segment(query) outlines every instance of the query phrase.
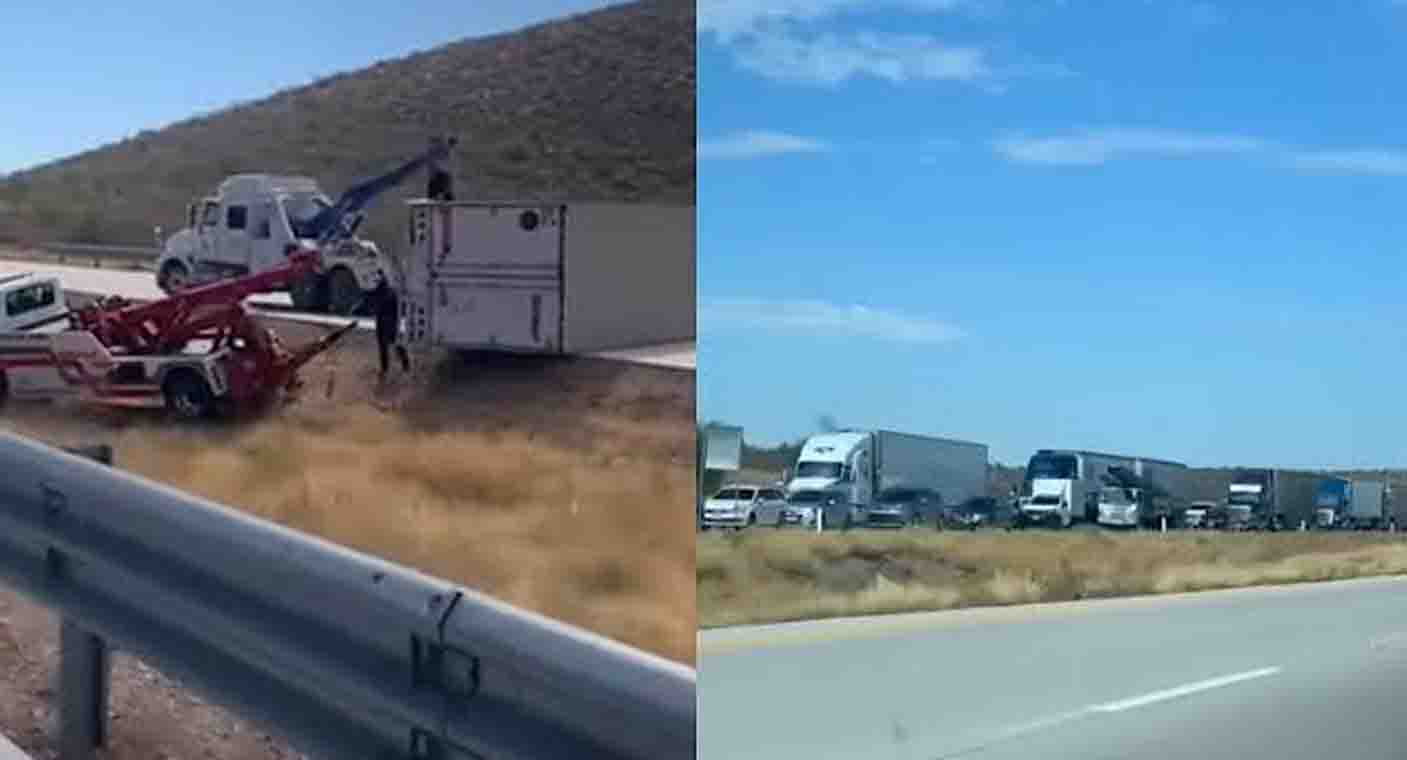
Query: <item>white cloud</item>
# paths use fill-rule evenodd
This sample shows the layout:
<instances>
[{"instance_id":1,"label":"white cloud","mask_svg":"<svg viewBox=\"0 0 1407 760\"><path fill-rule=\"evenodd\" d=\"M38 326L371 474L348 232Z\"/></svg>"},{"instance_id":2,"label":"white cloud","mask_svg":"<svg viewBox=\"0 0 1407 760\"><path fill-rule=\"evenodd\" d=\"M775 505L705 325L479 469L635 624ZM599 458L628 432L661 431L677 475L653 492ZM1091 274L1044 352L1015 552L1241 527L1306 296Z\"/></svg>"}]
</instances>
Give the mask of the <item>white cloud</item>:
<instances>
[{"instance_id":1,"label":"white cloud","mask_svg":"<svg viewBox=\"0 0 1407 760\"><path fill-rule=\"evenodd\" d=\"M979 8L986 3L981 0L699 0L697 4L697 29L699 33L710 33L726 44L741 35L752 34L782 22L810 23L838 15L859 11L892 10L896 9L924 13L948 11L963 7Z\"/></svg>"},{"instance_id":2,"label":"white cloud","mask_svg":"<svg viewBox=\"0 0 1407 760\"><path fill-rule=\"evenodd\" d=\"M1002 157L1015 162L1060 165L1098 165L1112 160L1137 156L1174 157L1247 154L1265 149L1270 145L1261 139L1239 135L1194 133L1164 130L1110 128L1084 130L1048 137L1008 136L995 140L992 147Z\"/></svg>"},{"instance_id":3,"label":"white cloud","mask_svg":"<svg viewBox=\"0 0 1407 760\"><path fill-rule=\"evenodd\" d=\"M1379 149L1360 149L1362 150L1304 151L1290 154L1285 162L1288 167L1300 170L1342 173L1388 175L1396 176L1407 175L1407 152Z\"/></svg>"},{"instance_id":4,"label":"white cloud","mask_svg":"<svg viewBox=\"0 0 1407 760\"><path fill-rule=\"evenodd\" d=\"M973 82L995 78L996 74L983 50L973 47L949 46L928 35L861 33L843 35L827 34L809 39L785 33L760 35L738 45L735 52L738 62L747 69L774 80L797 83L837 84L854 78L866 76L896 82L916 80Z\"/></svg>"},{"instance_id":5,"label":"white cloud","mask_svg":"<svg viewBox=\"0 0 1407 760\"><path fill-rule=\"evenodd\" d=\"M879 11L897 11L919 15L960 12L972 15L988 14L999 0L699 0L697 29L701 35L711 35L731 52L741 66L764 77L786 82L833 85L863 76L894 82L919 81L950 81L977 84L991 90L1001 90L1001 82L1017 77L1060 76L1070 73L1064 67L1038 63L992 64L989 52L982 46L950 43L932 35L868 31L841 17ZM832 29L817 32L814 28L824 23Z\"/></svg>"},{"instance_id":6,"label":"white cloud","mask_svg":"<svg viewBox=\"0 0 1407 760\"><path fill-rule=\"evenodd\" d=\"M753 130L736 133L725 137L699 141L697 148L697 159L702 160L739 160L786 154L823 152L828 149L825 143L812 139L780 132L761 130Z\"/></svg>"},{"instance_id":7,"label":"white cloud","mask_svg":"<svg viewBox=\"0 0 1407 760\"><path fill-rule=\"evenodd\" d=\"M1374 148L1332 150L1297 147L1284 143L1245 135L1190 132L1150 129L1107 128L1078 130L1050 136L1008 135L992 140L991 147L998 155L1012 162L1053 165L1100 165L1116 160L1140 157L1173 158L1256 155L1269 166L1306 172L1398 176L1407 176L1407 150Z\"/></svg>"},{"instance_id":8,"label":"white cloud","mask_svg":"<svg viewBox=\"0 0 1407 760\"><path fill-rule=\"evenodd\" d=\"M714 299L701 302L699 320L702 327L742 329L812 335L860 337L894 342L931 344L951 342L963 337L964 333L954 326L928 317L911 315L857 305L840 305L811 300Z\"/></svg>"}]
</instances>

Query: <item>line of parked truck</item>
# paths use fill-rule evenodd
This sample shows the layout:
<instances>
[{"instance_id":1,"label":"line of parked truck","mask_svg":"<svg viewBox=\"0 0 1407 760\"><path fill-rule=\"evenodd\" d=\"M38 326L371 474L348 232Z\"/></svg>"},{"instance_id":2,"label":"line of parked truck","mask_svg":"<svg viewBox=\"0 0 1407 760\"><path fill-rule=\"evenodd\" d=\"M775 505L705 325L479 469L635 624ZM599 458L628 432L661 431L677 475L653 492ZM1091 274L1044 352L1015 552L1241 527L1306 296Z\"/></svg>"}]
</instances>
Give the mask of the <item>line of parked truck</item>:
<instances>
[{"instance_id":1,"label":"line of parked truck","mask_svg":"<svg viewBox=\"0 0 1407 760\"><path fill-rule=\"evenodd\" d=\"M699 517L701 529L765 526L835 529L929 526L973 529L988 524L1019 530L1040 527L1061 529L1084 523L1114 529L1319 530L1396 530L1387 482L1273 468L1234 469L1222 499L1195 500L1192 473L1184 463L1146 457L1064 449L1041 449L1030 457L1022 484L1004 504L989 495L990 471L987 445L968 441L879 430L852 430L815 435L805 440L793 467L777 484L729 484L703 501Z\"/></svg>"}]
</instances>

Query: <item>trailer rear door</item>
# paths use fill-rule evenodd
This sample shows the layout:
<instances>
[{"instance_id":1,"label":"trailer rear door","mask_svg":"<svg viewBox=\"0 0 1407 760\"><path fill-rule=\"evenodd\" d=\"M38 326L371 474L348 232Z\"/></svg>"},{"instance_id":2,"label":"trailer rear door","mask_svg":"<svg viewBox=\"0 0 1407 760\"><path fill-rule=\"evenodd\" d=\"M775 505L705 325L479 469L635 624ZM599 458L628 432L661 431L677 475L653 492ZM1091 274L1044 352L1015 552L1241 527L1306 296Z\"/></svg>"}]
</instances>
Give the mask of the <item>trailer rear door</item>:
<instances>
[{"instance_id":1,"label":"trailer rear door","mask_svg":"<svg viewBox=\"0 0 1407 760\"><path fill-rule=\"evenodd\" d=\"M560 352L562 347L562 209L554 206L471 204L439 205L433 226L428 285L429 306L434 342L454 348Z\"/></svg>"}]
</instances>

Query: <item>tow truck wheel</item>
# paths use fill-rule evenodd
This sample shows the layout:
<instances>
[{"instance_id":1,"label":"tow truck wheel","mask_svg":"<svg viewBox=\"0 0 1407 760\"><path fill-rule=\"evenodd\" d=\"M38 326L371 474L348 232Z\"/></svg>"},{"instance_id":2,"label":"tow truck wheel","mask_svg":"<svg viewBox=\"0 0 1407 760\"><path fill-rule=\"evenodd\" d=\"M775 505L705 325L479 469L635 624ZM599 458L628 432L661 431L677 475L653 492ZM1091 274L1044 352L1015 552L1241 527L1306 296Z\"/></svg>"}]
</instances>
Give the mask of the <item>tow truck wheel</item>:
<instances>
[{"instance_id":1,"label":"tow truck wheel","mask_svg":"<svg viewBox=\"0 0 1407 760\"><path fill-rule=\"evenodd\" d=\"M214 408L214 398L206 381L192 371L177 371L166 378L163 384L163 393L167 410L172 413L186 419L196 419L210 416Z\"/></svg>"},{"instance_id":2,"label":"tow truck wheel","mask_svg":"<svg viewBox=\"0 0 1407 760\"><path fill-rule=\"evenodd\" d=\"M323 311L326 305L327 293L325 281L316 274L309 274L291 286L289 290L290 299L295 309L302 311L318 312Z\"/></svg>"},{"instance_id":3,"label":"tow truck wheel","mask_svg":"<svg viewBox=\"0 0 1407 760\"><path fill-rule=\"evenodd\" d=\"M354 274L349 270L343 267L339 267L332 270L327 279L328 303L329 312L339 315L349 315L359 306L363 299L364 294Z\"/></svg>"},{"instance_id":4,"label":"tow truck wheel","mask_svg":"<svg viewBox=\"0 0 1407 760\"><path fill-rule=\"evenodd\" d=\"M158 287L166 293L173 293L188 287L190 280L190 275L185 265L178 261L168 261L159 271L157 281Z\"/></svg>"}]
</instances>

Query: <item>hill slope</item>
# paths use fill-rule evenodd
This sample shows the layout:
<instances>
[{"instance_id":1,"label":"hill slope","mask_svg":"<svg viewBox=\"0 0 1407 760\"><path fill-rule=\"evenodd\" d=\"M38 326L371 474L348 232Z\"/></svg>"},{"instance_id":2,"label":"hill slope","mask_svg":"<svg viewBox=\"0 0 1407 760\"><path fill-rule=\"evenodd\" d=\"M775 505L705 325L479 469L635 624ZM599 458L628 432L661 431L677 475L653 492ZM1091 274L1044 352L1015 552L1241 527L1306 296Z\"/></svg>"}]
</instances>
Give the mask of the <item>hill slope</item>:
<instances>
[{"instance_id":1,"label":"hill slope","mask_svg":"<svg viewBox=\"0 0 1407 760\"><path fill-rule=\"evenodd\" d=\"M534 26L508 34L461 41L282 92L10 176L0 182L0 238L148 244L154 224L171 231L183 225L185 205L229 174L245 171L309 174L333 197L354 182L386 170L425 148L430 135L449 132L461 138L454 170L460 198L619 200L693 203L695 178L695 7L692 0L643 0ZM381 197L369 212L365 234L388 247L404 236L403 198L424 193L424 175Z\"/></svg>"}]
</instances>

